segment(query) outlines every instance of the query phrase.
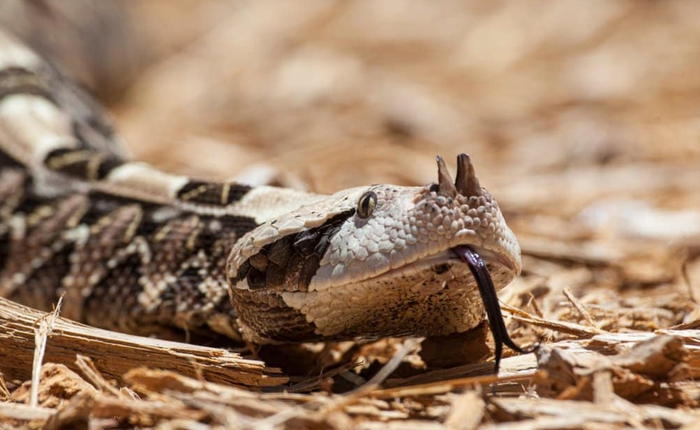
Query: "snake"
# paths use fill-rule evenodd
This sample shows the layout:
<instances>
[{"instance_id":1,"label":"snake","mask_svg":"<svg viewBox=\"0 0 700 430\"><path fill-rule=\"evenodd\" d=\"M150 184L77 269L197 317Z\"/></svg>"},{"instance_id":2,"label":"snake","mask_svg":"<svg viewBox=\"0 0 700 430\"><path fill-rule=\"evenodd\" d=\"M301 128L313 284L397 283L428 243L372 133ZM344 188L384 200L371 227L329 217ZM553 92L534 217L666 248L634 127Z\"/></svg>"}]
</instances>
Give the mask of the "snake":
<instances>
[{"instance_id":1,"label":"snake","mask_svg":"<svg viewBox=\"0 0 700 430\"><path fill-rule=\"evenodd\" d=\"M496 343L496 366L501 357L502 344L522 352L507 334L496 293L521 272L521 253L516 237L507 224L496 200L481 186L469 155L459 154L454 181L443 158L437 156L437 181L419 187L378 184L347 189L328 195L270 186L251 186L230 181L206 181L166 172L131 159L102 108L50 63L12 37L0 31L0 296L38 309L49 310L62 298L62 316L97 327L146 336L217 336L260 345L409 336L439 337L465 333L482 322L486 312Z\"/></svg>"}]
</instances>

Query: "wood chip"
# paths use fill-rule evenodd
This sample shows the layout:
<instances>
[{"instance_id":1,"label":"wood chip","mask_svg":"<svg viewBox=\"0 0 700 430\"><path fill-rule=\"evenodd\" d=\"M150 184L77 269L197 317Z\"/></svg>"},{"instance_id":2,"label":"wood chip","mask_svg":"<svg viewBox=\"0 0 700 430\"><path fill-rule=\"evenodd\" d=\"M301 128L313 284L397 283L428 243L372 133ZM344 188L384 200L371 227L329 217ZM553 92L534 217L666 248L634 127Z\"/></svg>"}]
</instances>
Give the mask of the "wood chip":
<instances>
[{"instance_id":1,"label":"wood chip","mask_svg":"<svg viewBox=\"0 0 700 430\"><path fill-rule=\"evenodd\" d=\"M54 334L48 339L45 360L56 363L60 363L77 370L75 351L91 358L102 373L112 378L119 378L132 368L140 366L146 359L162 369L176 370L186 375L195 375L200 371L208 381L253 387L275 386L286 382L277 369L267 368L259 361L243 359L237 354L224 350L117 333L86 326L58 317L54 325ZM27 365L32 361L34 338L34 325L45 313L0 298L0 340L4 347L0 349L0 370L8 378L24 380L31 375L31 367Z\"/></svg>"}]
</instances>

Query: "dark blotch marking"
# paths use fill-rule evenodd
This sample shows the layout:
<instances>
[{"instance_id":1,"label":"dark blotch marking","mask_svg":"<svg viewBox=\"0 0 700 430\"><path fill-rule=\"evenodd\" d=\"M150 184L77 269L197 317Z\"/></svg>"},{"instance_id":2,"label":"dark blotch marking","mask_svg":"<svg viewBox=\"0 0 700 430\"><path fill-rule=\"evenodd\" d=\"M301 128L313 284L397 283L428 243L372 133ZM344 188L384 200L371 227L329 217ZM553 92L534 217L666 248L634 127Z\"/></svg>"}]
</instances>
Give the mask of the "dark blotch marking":
<instances>
[{"instance_id":1,"label":"dark blotch marking","mask_svg":"<svg viewBox=\"0 0 700 430\"><path fill-rule=\"evenodd\" d=\"M111 171L125 163L119 159L114 156L111 156L101 161L97 170L97 179L104 179Z\"/></svg>"},{"instance_id":2,"label":"dark blotch marking","mask_svg":"<svg viewBox=\"0 0 700 430\"><path fill-rule=\"evenodd\" d=\"M0 71L0 100L6 97L17 94L30 94L42 97L55 104L56 102L50 89L44 79L32 71L19 67L11 67Z\"/></svg>"},{"instance_id":3,"label":"dark blotch marking","mask_svg":"<svg viewBox=\"0 0 700 430\"><path fill-rule=\"evenodd\" d=\"M182 200L188 202L214 206L226 206L239 200L252 188L246 185L231 183L217 183L192 180L183 186L178 192L177 197Z\"/></svg>"},{"instance_id":4,"label":"dark blotch marking","mask_svg":"<svg viewBox=\"0 0 700 430\"><path fill-rule=\"evenodd\" d=\"M22 200L19 205L14 212L17 213L21 213L27 215L31 214L37 210L41 206L47 205L54 206L56 205L56 199L43 199L31 194L25 196Z\"/></svg>"},{"instance_id":5,"label":"dark blotch marking","mask_svg":"<svg viewBox=\"0 0 700 430\"><path fill-rule=\"evenodd\" d=\"M307 291L309 283L318 269L320 262L330 243L330 239L337 233L347 219L354 215L356 209L351 209L335 216L321 226L284 237L262 248L258 254L252 257L239 267L237 278L230 281L234 284L245 278L251 290L257 290L266 289L270 291Z\"/></svg>"},{"instance_id":6,"label":"dark blotch marking","mask_svg":"<svg viewBox=\"0 0 700 430\"><path fill-rule=\"evenodd\" d=\"M200 272L199 268L193 267L189 267L182 272L179 277L185 279L189 281L194 281L195 286L199 285L203 279L199 272Z\"/></svg>"},{"instance_id":7,"label":"dark blotch marking","mask_svg":"<svg viewBox=\"0 0 700 430\"><path fill-rule=\"evenodd\" d=\"M89 149L58 148L50 152L44 159L44 163L49 169L78 179L90 181L103 179L115 168L123 164L121 160L110 154ZM54 162L61 161L67 157L72 153L88 154L88 157L79 159L74 162L54 167Z\"/></svg>"},{"instance_id":8,"label":"dark blotch marking","mask_svg":"<svg viewBox=\"0 0 700 430\"><path fill-rule=\"evenodd\" d=\"M209 245L217 240L223 232L234 232L237 238L239 238L250 231L256 228L258 225L253 218L243 216L227 215L216 217L209 218L202 215L202 220L206 225L210 226L210 221L215 220L221 224L221 231L214 231L208 228L201 230L198 241L205 246Z\"/></svg>"}]
</instances>

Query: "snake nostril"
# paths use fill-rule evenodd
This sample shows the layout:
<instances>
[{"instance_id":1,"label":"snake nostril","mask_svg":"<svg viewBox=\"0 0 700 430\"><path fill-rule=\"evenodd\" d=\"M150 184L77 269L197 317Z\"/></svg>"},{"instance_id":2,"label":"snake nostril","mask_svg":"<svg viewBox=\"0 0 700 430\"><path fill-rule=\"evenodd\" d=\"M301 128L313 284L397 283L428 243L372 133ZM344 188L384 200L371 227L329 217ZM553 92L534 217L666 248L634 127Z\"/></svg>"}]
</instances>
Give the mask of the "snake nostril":
<instances>
[{"instance_id":1,"label":"snake nostril","mask_svg":"<svg viewBox=\"0 0 700 430\"><path fill-rule=\"evenodd\" d=\"M433 266L432 270L437 274L442 274L448 271L449 269L449 264L444 263L446 264L441 264L434 266Z\"/></svg>"}]
</instances>

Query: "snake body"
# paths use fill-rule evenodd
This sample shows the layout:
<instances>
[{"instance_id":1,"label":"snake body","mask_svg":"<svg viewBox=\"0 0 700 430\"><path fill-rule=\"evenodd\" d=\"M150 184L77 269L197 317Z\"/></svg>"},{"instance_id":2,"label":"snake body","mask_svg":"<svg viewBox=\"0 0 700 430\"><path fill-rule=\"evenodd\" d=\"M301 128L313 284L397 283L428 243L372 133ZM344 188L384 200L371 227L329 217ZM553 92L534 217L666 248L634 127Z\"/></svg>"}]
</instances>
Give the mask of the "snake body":
<instances>
[{"instance_id":1,"label":"snake body","mask_svg":"<svg viewBox=\"0 0 700 430\"><path fill-rule=\"evenodd\" d=\"M49 309L63 296L63 316L104 328L145 335L216 334L258 343L292 342L406 335L439 336L468 331L483 320L484 308L470 270L452 250L467 245L485 259L496 289L506 286L520 271L520 249L495 200L479 183L468 155L458 156L456 177L453 182L443 160L438 157L438 180L423 187L376 185L347 189L331 195L319 195L289 189L197 180L163 172L146 164L130 161L100 107L37 55L7 35L0 33L0 295L42 309Z\"/></svg>"}]
</instances>

